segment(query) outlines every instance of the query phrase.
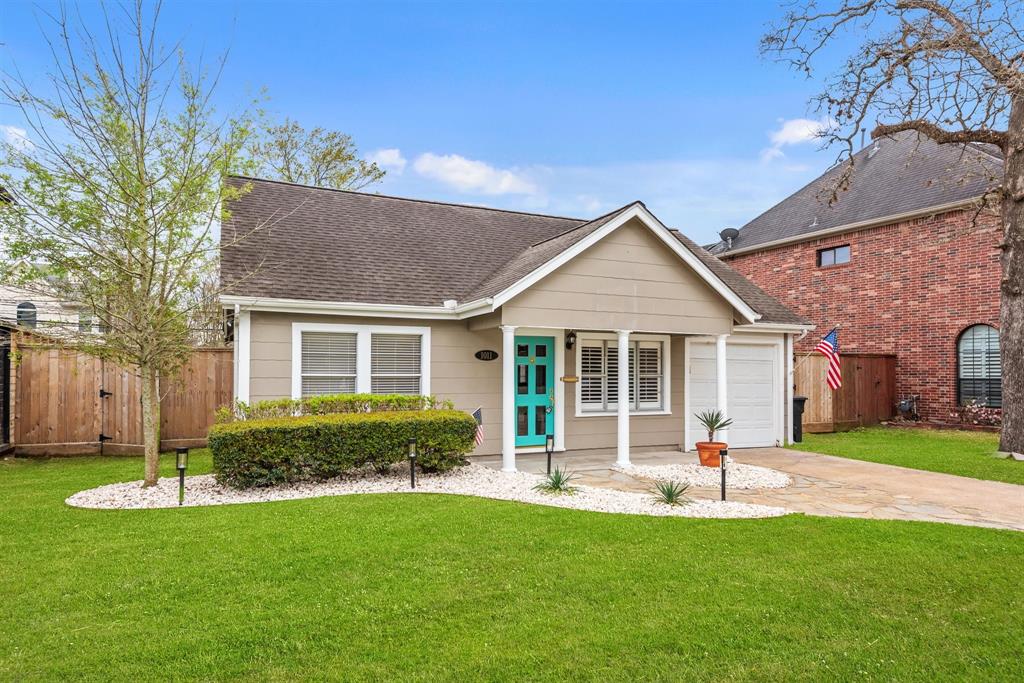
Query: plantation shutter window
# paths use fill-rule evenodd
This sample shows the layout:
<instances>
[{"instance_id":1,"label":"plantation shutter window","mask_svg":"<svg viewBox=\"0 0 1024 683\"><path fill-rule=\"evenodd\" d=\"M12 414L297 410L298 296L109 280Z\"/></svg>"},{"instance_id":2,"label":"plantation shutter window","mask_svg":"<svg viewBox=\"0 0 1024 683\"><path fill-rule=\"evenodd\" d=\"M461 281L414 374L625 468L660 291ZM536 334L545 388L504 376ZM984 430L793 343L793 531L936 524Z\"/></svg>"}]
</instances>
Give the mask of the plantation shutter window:
<instances>
[{"instance_id":1,"label":"plantation shutter window","mask_svg":"<svg viewBox=\"0 0 1024 683\"><path fill-rule=\"evenodd\" d=\"M374 333L371 337L371 392L375 394L421 394L421 357L422 339L420 335L412 334L382 334Z\"/></svg>"},{"instance_id":2,"label":"plantation shutter window","mask_svg":"<svg viewBox=\"0 0 1024 683\"><path fill-rule=\"evenodd\" d=\"M989 325L979 324L969 328L962 333L957 344L958 392L960 406L971 404L992 408L1001 408L1001 361L998 331Z\"/></svg>"},{"instance_id":3,"label":"plantation shutter window","mask_svg":"<svg viewBox=\"0 0 1024 683\"><path fill-rule=\"evenodd\" d=\"M301 393L302 397L356 392L357 362L357 337L356 333L303 332L301 336Z\"/></svg>"},{"instance_id":4,"label":"plantation shutter window","mask_svg":"<svg viewBox=\"0 0 1024 683\"><path fill-rule=\"evenodd\" d=\"M425 327L294 322L292 328L292 398L330 394L387 394L422 395L430 393L430 350L431 328Z\"/></svg>"},{"instance_id":5,"label":"plantation shutter window","mask_svg":"<svg viewBox=\"0 0 1024 683\"><path fill-rule=\"evenodd\" d=\"M636 394L637 408L641 410L648 409L660 409L662 405L662 377L661 360L662 344L658 342L638 342L636 356L637 360L634 369L637 389Z\"/></svg>"},{"instance_id":6,"label":"plantation shutter window","mask_svg":"<svg viewBox=\"0 0 1024 683\"><path fill-rule=\"evenodd\" d=\"M582 338L579 342L579 413L609 413L617 410L619 369L617 342L613 339ZM630 341L629 349L630 377L629 400L631 412L665 411L664 389L665 385L663 355L664 341Z\"/></svg>"},{"instance_id":7,"label":"plantation shutter window","mask_svg":"<svg viewBox=\"0 0 1024 683\"><path fill-rule=\"evenodd\" d=\"M601 411L605 410L605 403L604 380L605 376L604 355L604 342L583 341L581 345L580 354L580 402L582 410L594 410Z\"/></svg>"}]
</instances>

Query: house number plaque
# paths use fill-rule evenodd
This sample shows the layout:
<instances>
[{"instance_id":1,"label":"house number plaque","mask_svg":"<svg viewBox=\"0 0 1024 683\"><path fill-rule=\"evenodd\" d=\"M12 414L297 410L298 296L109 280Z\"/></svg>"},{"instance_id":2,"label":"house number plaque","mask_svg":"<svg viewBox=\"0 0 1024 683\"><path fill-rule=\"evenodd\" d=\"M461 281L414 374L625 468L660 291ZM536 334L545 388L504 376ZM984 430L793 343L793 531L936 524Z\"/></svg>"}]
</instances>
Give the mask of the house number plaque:
<instances>
[{"instance_id":1,"label":"house number plaque","mask_svg":"<svg viewBox=\"0 0 1024 683\"><path fill-rule=\"evenodd\" d=\"M474 354L476 359L483 361L491 361L496 360L499 356L498 352L493 350L488 350L479 350Z\"/></svg>"}]
</instances>

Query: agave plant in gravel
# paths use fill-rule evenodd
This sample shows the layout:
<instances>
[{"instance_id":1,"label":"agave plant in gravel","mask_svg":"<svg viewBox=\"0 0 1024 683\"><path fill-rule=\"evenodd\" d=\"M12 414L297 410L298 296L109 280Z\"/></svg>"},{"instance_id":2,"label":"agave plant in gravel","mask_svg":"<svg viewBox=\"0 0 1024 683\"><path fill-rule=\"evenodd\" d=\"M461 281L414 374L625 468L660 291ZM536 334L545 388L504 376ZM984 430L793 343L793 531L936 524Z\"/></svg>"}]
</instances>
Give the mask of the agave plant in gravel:
<instances>
[{"instance_id":1,"label":"agave plant in gravel","mask_svg":"<svg viewBox=\"0 0 1024 683\"><path fill-rule=\"evenodd\" d=\"M663 481L656 481L654 486L650 491L655 502L674 506L685 505L691 501L687 495L689 484L680 482L661 480Z\"/></svg>"},{"instance_id":2,"label":"agave plant in gravel","mask_svg":"<svg viewBox=\"0 0 1024 683\"><path fill-rule=\"evenodd\" d=\"M728 427L733 423L732 419L726 417L721 410L708 410L695 415L699 423L704 427L708 434L708 441L696 443L700 464L707 467L720 467L720 451L727 448L727 443L715 441L716 433Z\"/></svg>"},{"instance_id":3,"label":"agave plant in gravel","mask_svg":"<svg viewBox=\"0 0 1024 683\"><path fill-rule=\"evenodd\" d=\"M546 493L560 495L573 495L578 489L570 484L577 478L575 474L570 472L565 468L557 466L545 476L544 480L534 486L534 490Z\"/></svg>"}]
</instances>

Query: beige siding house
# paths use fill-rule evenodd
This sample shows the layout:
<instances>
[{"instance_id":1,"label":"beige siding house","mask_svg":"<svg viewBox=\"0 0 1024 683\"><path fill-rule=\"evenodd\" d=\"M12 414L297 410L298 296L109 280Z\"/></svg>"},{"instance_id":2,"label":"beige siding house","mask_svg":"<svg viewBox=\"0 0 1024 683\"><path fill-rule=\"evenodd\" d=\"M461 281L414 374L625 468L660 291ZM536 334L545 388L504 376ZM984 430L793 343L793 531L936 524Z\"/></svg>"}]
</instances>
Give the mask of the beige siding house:
<instances>
[{"instance_id":1,"label":"beige siding house","mask_svg":"<svg viewBox=\"0 0 1024 683\"><path fill-rule=\"evenodd\" d=\"M452 400L460 410L480 411L485 437L475 454L502 454L505 469L515 469L516 453L542 450L550 436L557 451L603 449L622 463L634 448L688 449L700 435L690 416L697 410L717 406L735 419L728 439L734 447L773 445L790 439L792 337L811 326L676 231L668 229L638 201L590 221L340 191L245 178L228 181L246 189L222 231L223 304L235 315L236 398L247 402L328 393L424 393Z\"/></svg>"}]
</instances>

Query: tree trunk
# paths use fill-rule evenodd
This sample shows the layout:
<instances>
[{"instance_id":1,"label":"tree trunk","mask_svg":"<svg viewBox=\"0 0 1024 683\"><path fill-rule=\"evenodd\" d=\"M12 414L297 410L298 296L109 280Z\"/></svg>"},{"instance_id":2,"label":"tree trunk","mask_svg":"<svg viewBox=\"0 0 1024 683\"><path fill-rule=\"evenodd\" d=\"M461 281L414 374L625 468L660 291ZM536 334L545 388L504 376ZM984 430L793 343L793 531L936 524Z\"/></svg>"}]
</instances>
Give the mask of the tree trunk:
<instances>
[{"instance_id":1,"label":"tree trunk","mask_svg":"<svg viewBox=\"0 0 1024 683\"><path fill-rule=\"evenodd\" d=\"M1000 450L1012 453L1024 453L1024 96L1017 96L1013 99L1008 131L1008 143L1005 150L1002 214L1004 229L1004 238L1001 260L1000 342L1002 373L1002 426Z\"/></svg>"},{"instance_id":2,"label":"tree trunk","mask_svg":"<svg viewBox=\"0 0 1024 683\"><path fill-rule=\"evenodd\" d=\"M140 367L142 382L142 407L143 435L145 459L145 468L144 487L152 486L157 484L159 473L160 417L159 380L158 372L149 365Z\"/></svg>"}]
</instances>

